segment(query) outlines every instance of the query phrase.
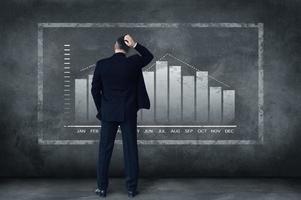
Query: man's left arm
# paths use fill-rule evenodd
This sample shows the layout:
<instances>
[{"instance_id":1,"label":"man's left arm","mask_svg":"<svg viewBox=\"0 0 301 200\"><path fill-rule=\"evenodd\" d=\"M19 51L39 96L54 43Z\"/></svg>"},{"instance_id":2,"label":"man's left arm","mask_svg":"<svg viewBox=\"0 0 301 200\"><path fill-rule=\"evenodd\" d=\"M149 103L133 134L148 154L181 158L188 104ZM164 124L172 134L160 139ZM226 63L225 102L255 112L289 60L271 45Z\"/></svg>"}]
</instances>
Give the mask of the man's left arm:
<instances>
[{"instance_id":1,"label":"man's left arm","mask_svg":"<svg viewBox=\"0 0 301 200\"><path fill-rule=\"evenodd\" d=\"M94 101L95 104L97 109L98 115L97 113L97 118L100 119L101 104L102 86L101 74L100 69L99 62L97 62L96 65L93 76L92 83L91 91Z\"/></svg>"},{"instance_id":2,"label":"man's left arm","mask_svg":"<svg viewBox=\"0 0 301 200\"><path fill-rule=\"evenodd\" d=\"M154 57L152 53L145 47L139 43L137 41L133 46L133 48L137 50L141 56L138 56L139 60L141 64L140 63L141 68L142 68L151 62L151 61Z\"/></svg>"}]
</instances>

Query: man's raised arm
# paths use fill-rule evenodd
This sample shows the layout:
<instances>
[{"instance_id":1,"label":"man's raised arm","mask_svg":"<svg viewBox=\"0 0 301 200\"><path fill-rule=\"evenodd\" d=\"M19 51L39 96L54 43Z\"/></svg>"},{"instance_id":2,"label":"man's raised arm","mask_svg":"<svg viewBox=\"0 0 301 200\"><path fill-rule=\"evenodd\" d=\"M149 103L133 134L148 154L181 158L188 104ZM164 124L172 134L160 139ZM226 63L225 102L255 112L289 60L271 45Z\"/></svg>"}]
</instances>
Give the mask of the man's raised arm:
<instances>
[{"instance_id":1,"label":"man's raised arm","mask_svg":"<svg viewBox=\"0 0 301 200\"><path fill-rule=\"evenodd\" d=\"M151 61L154 57L152 53L145 47L139 43L134 41L134 40L131 36L127 34L124 38L126 44L130 47L135 49L139 52L140 56L138 56L141 67L143 67L150 63Z\"/></svg>"},{"instance_id":2,"label":"man's raised arm","mask_svg":"<svg viewBox=\"0 0 301 200\"><path fill-rule=\"evenodd\" d=\"M151 61L154 57L152 53L146 48L142 45L138 43L137 42L134 48L138 51L141 56L141 60L143 67L150 63Z\"/></svg>"}]
</instances>

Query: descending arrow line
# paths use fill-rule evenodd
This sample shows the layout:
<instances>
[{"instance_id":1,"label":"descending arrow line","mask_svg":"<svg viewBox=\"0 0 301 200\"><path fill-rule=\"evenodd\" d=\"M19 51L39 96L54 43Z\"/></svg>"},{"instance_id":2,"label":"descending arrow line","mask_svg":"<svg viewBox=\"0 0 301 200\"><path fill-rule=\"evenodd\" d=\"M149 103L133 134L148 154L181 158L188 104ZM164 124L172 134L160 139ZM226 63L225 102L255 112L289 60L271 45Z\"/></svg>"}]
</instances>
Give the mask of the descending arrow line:
<instances>
[{"instance_id":1,"label":"descending arrow line","mask_svg":"<svg viewBox=\"0 0 301 200\"><path fill-rule=\"evenodd\" d=\"M182 60L169 53L166 53L165 55L159 58L159 60L162 60L164 57L169 56L175 59L191 68L196 71L199 71L199 69L197 69L197 68ZM214 77L210 75L208 75L208 77L222 84L227 87L232 87L227 84L223 82L218 80ZM150 70L155 64L154 62L151 66L146 69L146 71Z\"/></svg>"},{"instance_id":2,"label":"descending arrow line","mask_svg":"<svg viewBox=\"0 0 301 200\"><path fill-rule=\"evenodd\" d=\"M84 71L91 68L96 66L96 64L91 64L93 65L90 65L81 69L80 70L80 71Z\"/></svg>"}]
</instances>

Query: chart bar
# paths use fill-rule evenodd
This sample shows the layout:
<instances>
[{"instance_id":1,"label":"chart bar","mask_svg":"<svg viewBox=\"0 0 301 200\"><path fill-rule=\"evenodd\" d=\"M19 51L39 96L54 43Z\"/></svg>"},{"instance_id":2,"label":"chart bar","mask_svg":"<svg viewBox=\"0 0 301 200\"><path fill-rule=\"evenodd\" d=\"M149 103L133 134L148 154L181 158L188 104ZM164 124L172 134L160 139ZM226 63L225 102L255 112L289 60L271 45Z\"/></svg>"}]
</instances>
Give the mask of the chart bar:
<instances>
[{"instance_id":1,"label":"chart bar","mask_svg":"<svg viewBox=\"0 0 301 200\"><path fill-rule=\"evenodd\" d=\"M141 109L137 111L137 123L141 123L142 121L142 109Z\"/></svg>"},{"instance_id":2,"label":"chart bar","mask_svg":"<svg viewBox=\"0 0 301 200\"><path fill-rule=\"evenodd\" d=\"M96 119L97 110L94 102L93 97L91 92L92 82L93 75L88 75L88 120L91 121L95 121Z\"/></svg>"},{"instance_id":3,"label":"chart bar","mask_svg":"<svg viewBox=\"0 0 301 200\"><path fill-rule=\"evenodd\" d=\"M194 76L183 76L183 121L189 122L194 121L195 104L194 103L194 86L195 88L194 80Z\"/></svg>"},{"instance_id":4,"label":"chart bar","mask_svg":"<svg viewBox=\"0 0 301 200\"><path fill-rule=\"evenodd\" d=\"M87 79L75 79L75 120L78 121L86 121L87 119Z\"/></svg>"},{"instance_id":5,"label":"chart bar","mask_svg":"<svg viewBox=\"0 0 301 200\"><path fill-rule=\"evenodd\" d=\"M197 71L196 74L196 115L197 121L203 123L207 123L208 121L208 112L209 108L208 101L208 71Z\"/></svg>"},{"instance_id":6,"label":"chart bar","mask_svg":"<svg viewBox=\"0 0 301 200\"><path fill-rule=\"evenodd\" d=\"M216 124L220 124L221 123L221 119L222 115L221 116L222 109L221 111L222 107L221 103L222 97L222 92L221 94L222 88L220 87L210 87L210 106L209 111L210 109L209 115L210 123Z\"/></svg>"},{"instance_id":7,"label":"chart bar","mask_svg":"<svg viewBox=\"0 0 301 200\"><path fill-rule=\"evenodd\" d=\"M181 66L170 66L169 69L169 121L172 122L177 122L181 121Z\"/></svg>"},{"instance_id":8,"label":"chart bar","mask_svg":"<svg viewBox=\"0 0 301 200\"><path fill-rule=\"evenodd\" d=\"M154 72L152 71L144 71L143 74L146 87L147 91L150 101L150 108L149 110L145 109L143 109L142 114L142 121L145 122L154 122L154 87Z\"/></svg>"},{"instance_id":9,"label":"chart bar","mask_svg":"<svg viewBox=\"0 0 301 200\"><path fill-rule=\"evenodd\" d=\"M156 108L156 112L155 110L156 115L155 117L157 122L159 122L159 123L168 121L168 79L167 81L168 75L168 70L167 61L156 61Z\"/></svg>"},{"instance_id":10,"label":"chart bar","mask_svg":"<svg viewBox=\"0 0 301 200\"><path fill-rule=\"evenodd\" d=\"M223 122L224 124L233 123L233 122L235 118L235 90L223 90Z\"/></svg>"}]
</instances>

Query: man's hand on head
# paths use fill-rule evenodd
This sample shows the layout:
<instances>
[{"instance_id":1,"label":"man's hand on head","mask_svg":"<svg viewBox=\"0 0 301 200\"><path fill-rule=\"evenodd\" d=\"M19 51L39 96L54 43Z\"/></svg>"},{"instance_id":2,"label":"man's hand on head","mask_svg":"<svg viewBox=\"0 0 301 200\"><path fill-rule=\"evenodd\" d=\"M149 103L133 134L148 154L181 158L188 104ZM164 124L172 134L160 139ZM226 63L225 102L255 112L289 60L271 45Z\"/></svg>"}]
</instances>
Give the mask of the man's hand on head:
<instances>
[{"instance_id":1,"label":"man's hand on head","mask_svg":"<svg viewBox=\"0 0 301 200\"><path fill-rule=\"evenodd\" d=\"M135 47L137 43L133 38L131 38L133 37L128 34L127 33L124 37L125 44L130 47L133 48Z\"/></svg>"}]
</instances>

